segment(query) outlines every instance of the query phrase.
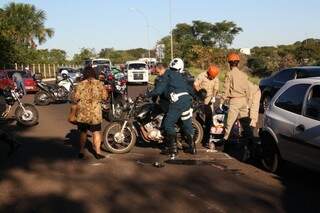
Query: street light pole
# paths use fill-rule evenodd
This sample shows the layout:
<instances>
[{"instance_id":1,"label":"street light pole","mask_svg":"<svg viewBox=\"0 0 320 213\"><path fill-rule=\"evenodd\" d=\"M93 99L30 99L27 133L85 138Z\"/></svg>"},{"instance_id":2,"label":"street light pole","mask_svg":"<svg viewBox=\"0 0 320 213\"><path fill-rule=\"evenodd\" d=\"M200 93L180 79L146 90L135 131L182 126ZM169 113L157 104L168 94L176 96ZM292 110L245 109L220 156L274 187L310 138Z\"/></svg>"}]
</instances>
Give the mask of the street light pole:
<instances>
[{"instance_id":1,"label":"street light pole","mask_svg":"<svg viewBox=\"0 0 320 213\"><path fill-rule=\"evenodd\" d=\"M147 41L148 55L149 59L151 58L150 43L150 26L148 18L142 11L136 8L130 8L130 10L134 11L140 14L145 19L147 30Z\"/></svg>"},{"instance_id":2,"label":"street light pole","mask_svg":"<svg viewBox=\"0 0 320 213\"><path fill-rule=\"evenodd\" d=\"M173 58L173 36L172 21L172 0L169 0L169 15L170 29L170 33L171 39L170 37L171 55L171 61Z\"/></svg>"}]
</instances>

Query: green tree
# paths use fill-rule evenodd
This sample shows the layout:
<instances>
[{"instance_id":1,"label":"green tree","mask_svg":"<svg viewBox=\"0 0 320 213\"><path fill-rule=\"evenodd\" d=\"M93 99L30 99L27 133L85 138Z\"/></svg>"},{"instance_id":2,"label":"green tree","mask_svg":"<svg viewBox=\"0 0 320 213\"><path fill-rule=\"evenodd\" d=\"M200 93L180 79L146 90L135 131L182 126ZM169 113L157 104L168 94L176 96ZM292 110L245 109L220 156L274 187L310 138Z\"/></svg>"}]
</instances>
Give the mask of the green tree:
<instances>
[{"instance_id":1,"label":"green tree","mask_svg":"<svg viewBox=\"0 0 320 213\"><path fill-rule=\"evenodd\" d=\"M226 48L232 44L234 40L236 35L243 31L241 27L239 27L234 23L235 22L223 20L225 21L215 23L212 27L211 32L212 30L212 36L214 43L215 46L219 48Z\"/></svg>"},{"instance_id":2,"label":"green tree","mask_svg":"<svg viewBox=\"0 0 320 213\"><path fill-rule=\"evenodd\" d=\"M59 49L51 49L49 53L49 55L48 62L54 64L65 64L67 60L67 56L66 51Z\"/></svg>"},{"instance_id":3,"label":"green tree","mask_svg":"<svg viewBox=\"0 0 320 213\"><path fill-rule=\"evenodd\" d=\"M94 49L86 48L82 48L80 51L80 53L74 54L72 61L75 64L83 64L84 61L88 59L97 57L97 54L96 54Z\"/></svg>"},{"instance_id":4,"label":"green tree","mask_svg":"<svg viewBox=\"0 0 320 213\"><path fill-rule=\"evenodd\" d=\"M307 39L300 43L300 44L295 50L294 54L299 63L303 65L313 64L320 60L320 40L318 39Z\"/></svg>"},{"instance_id":5,"label":"green tree","mask_svg":"<svg viewBox=\"0 0 320 213\"><path fill-rule=\"evenodd\" d=\"M192 51L193 47L197 47L196 52L200 49L202 53L203 48L213 48L218 49L216 48L224 49L231 45L235 38L243 29L239 27L233 22L225 21L215 23L211 23L198 20L194 20L191 24L183 23L177 24L173 30L174 46L173 44L175 57L180 57L184 59L187 64L194 64L195 60L198 65L200 60L193 50ZM165 57L164 61L169 63L170 57L170 38L171 37L167 36L163 38L158 42L165 45Z\"/></svg>"},{"instance_id":6,"label":"green tree","mask_svg":"<svg viewBox=\"0 0 320 213\"><path fill-rule=\"evenodd\" d=\"M47 39L52 37L55 31L51 28L45 28L46 15L45 11L37 9L34 5L20 3L16 3L12 2L5 6L1 13L1 28L2 34L15 40L17 43L27 45L31 47L36 47L37 43L40 44L44 43Z\"/></svg>"}]
</instances>

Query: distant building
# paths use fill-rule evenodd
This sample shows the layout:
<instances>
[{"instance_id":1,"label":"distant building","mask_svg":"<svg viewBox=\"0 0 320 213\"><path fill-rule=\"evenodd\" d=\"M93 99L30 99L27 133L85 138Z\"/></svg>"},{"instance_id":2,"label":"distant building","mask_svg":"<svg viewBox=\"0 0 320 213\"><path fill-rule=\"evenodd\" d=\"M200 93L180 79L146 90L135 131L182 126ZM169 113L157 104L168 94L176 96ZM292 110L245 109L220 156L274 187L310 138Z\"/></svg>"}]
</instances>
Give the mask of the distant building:
<instances>
[{"instance_id":1,"label":"distant building","mask_svg":"<svg viewBox=\"0 0 320 213\"><path fill-rule=\"evenodd\" d=\"M247 55L251 55L251 49L249 48L241 48L240 51L241 53Z\"/></svg>"}]
</instances>

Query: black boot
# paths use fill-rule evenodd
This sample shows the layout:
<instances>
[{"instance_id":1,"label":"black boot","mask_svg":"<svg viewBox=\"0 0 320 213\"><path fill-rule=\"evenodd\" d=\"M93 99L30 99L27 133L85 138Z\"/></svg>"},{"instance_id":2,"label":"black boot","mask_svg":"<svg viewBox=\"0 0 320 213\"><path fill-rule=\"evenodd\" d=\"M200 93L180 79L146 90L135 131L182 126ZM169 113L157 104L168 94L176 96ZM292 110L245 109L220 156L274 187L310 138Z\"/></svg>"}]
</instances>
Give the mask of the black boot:
<instances>
[{"instance_id":1,"label":"black boot","mask_svg":"<svg viewBox=\"0 0 320 213\"><path fill-rule=\"evenodd\" d=\"M251 119L248 117L244 118L239 119L241 125L243 129L243 137L247 139L252 140L253 138L253 131L251 125L250 127Z\"/></svg>"},{"instance_id":2,"label":"black boot","mask_svg":"<svg viewBox=\"0 0 320 213\"><path fill-rule=\"evenodd\" d=\"M167 137L167 139L169 147L169 155L171 160L174 160L175 159L178 152L176 140L176 135L172 135L168 134Z\"/></svg>"},{"instance_id":3,"label":"black boot","mask_svg":"<svg viewBox=\"0 0 320 213\"><path fill-rule=\"evenodd\" d=\"M188 148L188 152L191 154L195 154L197 153L196 148L195 141L194 143L193 136L191 135L186 135L186 142L189 146Z\"/></svg>"}]
</instances>

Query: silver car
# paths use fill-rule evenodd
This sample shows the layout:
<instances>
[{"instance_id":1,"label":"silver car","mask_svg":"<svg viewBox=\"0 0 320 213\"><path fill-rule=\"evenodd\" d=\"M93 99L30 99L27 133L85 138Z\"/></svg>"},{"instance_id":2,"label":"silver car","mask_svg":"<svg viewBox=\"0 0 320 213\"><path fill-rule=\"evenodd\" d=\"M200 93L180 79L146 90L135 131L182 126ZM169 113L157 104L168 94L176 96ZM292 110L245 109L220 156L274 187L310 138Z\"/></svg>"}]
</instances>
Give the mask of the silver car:
<instances>
[{"instance_id":1,"label":"silver car","mask_svg":"<svg viewBox=\"0 0 320 213\"><path fill-rule=\"evenodd\" d=\"M77 84L80 81L81 77L82 74L81 74L80 70L78 70L68 67L59 67L56 72L56 83L59 83L62 79L61 73L63 70L67 70L69 72L69 76L73 83L73 84Z\"/></svg>"},{"instance_id":2,"label":"silver car","mask_svg":"<svg viewBox=\"0 0 320 213\"><path fill-rule=\"evenodd\" d=\"M263 164L265 168L272 172L276 172L280 167L283 160L291 162L313 170L320 170L320 77L310 78L293 80L286 83L276 94L271 101L269 106L264 115L264 125L261 134L261 140L263 151Z\"/></svg>"}]
</instances>

